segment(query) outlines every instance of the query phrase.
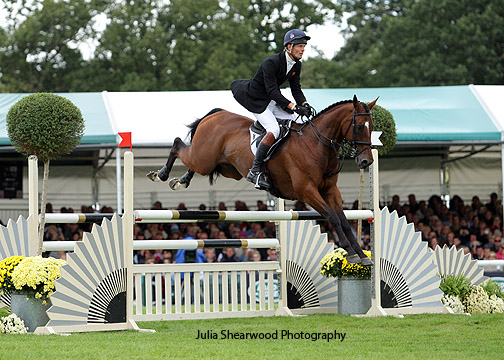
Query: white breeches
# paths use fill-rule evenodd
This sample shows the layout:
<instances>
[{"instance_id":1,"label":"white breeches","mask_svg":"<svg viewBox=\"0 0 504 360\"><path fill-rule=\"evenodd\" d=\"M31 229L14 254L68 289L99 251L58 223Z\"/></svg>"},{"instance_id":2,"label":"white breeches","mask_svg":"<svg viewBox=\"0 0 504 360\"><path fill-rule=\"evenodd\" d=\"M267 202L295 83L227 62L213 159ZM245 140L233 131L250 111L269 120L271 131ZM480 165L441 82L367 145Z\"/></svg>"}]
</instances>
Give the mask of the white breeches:
<instances>
[{"instance_id":1,"label":"white breeches","mask_svg":"<svg viewBox=\"0 0 504 360\"><path fill-rule=\"evenodd\" d=\"M271 100L269 104L265 110L261 114L253 113L253 114L259 122L266 130L268 132L272 132L277 140L280 131L277 119L284 119L295 120L297 116L295 113L291 114L282 109L275 101Z\"/></svg>"}]
</instances>

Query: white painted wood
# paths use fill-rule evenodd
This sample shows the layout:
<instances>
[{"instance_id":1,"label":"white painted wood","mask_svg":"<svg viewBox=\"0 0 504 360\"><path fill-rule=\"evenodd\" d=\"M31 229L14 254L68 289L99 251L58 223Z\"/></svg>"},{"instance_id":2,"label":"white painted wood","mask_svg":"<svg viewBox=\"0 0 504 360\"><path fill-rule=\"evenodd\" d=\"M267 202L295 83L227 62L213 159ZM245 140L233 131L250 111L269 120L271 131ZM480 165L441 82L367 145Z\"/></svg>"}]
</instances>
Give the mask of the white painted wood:
<instances>
[{"instance_id":1,"label":"white painted wood","mask_svg":"<svg viewBox=\"0 0 504 360\"><path fill-rule=\"evenodd\" d=\"M238 310L238 303L237 284L237 272L235 271L231 271L231 307L233 312Z\"/></svg>"},{"instance_id":2,"label":"white painted wood","mask_svg":"<svg viewBox=\"0 0 504 360\"><path fill-rule=\"evenodd\" d=\"M267 273L268 285L267 283L268 289L268 310L273 310L274 308L274 282L273 273L272 271L268 271Z\"/></svg>"},{"instance_id":3,"label":"white painted wood","mask_svg":"<svg viewBox=\"0 0 504 360\"><path fill-rule=\"evenodd\" d=\"M179 314L154 314L148 315L134 316L134 321L154 321L177 320L189 320L210 319L233 318L241 318L274 316L276 312L268 310L266 311L248 311L244 312L240 311L230 312L223 314L223 312L216 312L218 313L211 312L191 313L187 314L183 313Z\"/></svg>"},{"instance_id":4,"label":"white painted wood","mask_svg":"<svg viewBox=\"0 0 504 360\"><path fill-rule=\"evenodd\" d=\"M247 290L246 272L247 271L244 270L240 271L240 290L241 302L240 300L241 306L241 311L248 311L247 296Z\"/></svg>"},{"instance_id":5,"label":"white painted wood","mask_svg":"<svg viewBox=\"0 0 504 360\"><path fill-rule=\"evenodd\" d=\"M219 292L219 273L218 271L214 271L212 272L213 302L213 312L218 312L220 311Z\"/></svg>"},{"instance_id":6,"label":"white painted wood","mask_svg":"<svg viewBox=\"0 0 504 360\"><path fill-rule=\"evenodd\" d=\"M209 272L204 272L204 311L205 313L210 312L210 291L209 276Z\"/></svg>"},{"instance_id":7,"label":"white painted wood","mask_svg":"<svg viewBox=\"0 0 504 360\"><path fill-rule=\"evenodd\" d=\"M191 280L190 273L185 273L184 276L184 297L185 313L190 313L192 312L191 305Z\"/></svg>"},{"instance_id":8,"label":"white painted wood","mask_svg":"<svg viewBox=\"0 0 504 360\"><path fill-rule=\"evenodd\" d=\"M152 278L153 274L151 273L145 273L145 294L146 304L145 311L146 309L146 314L152 314L152 304L153 306L152 297Z\"/></svg>"},{"instance_id":9,"label":"white painted wood","mask_svg":"<svg viewBox=\"0 0 504 360\"><path fill-rule=\"evenodd\" d=\"M228 280L229 272L227 271L223 271L222 274L222 298L223 312L229 312L229 303L228 298L229 294L228 289L229 284Z\"/></svg>"},{"instance_id":10,"label":"white painted wood","mask_svg":"<svg viewBox=\"0 0 504 360\"><path fill-rule=\"evenodd\" d=\"M254 270L250 270L248 276L249 274L249 279L250 299L250 311L255 311L257 307L256 296L256 289L255 272Z\"/></svg>"},{"instance_id":11,"label":"white painted wood","mask_svg":"<svg viewBox=\"0 0 504 360\"><path fill-rule=\"evenodd\" d=\"M182 311L181 310L181 303L182 305L181 296L181 273L179 272L175 272L175 279L174 277L175 287L174 289L175 293L175 313L179 315Z\"/></svg>"},{"instance_id":12,"label":"white painted wood","mask_svg":"<svg viewBox=\"0 0 504 360\"><path fill-rule=\"evenodd\" d=\"M156 273L155 276L155 292L156 310L156 314L161 314L162 312L162 274L160 273Z\"/></svg>"},{"instance_id":13,"label":"white painted wood","mask_svg":"<svg viewBox=\"0 0 504 360\"><path fill-rule=\"evenodd\" d=\"M194 280L194 301L195 313L200 313L201 311L201 304L200 300L201 292L201 284L200 277L198 277L198 278Z\"/></svg>"},{"instance_id":14,"label":"white painted wood","mask_svg":"<svg viewBox=\"0 0 504 360\"><path fill-rule=\"evenodd\" d=\"M143 314L143 294L144 292L142 286L142 275L140 272L139 274L135 274L135 287L136 307L136 314L138 315Z\"/></svg>"},{"instance_id":15,"label":"white painted wood","mask_svg":"<svg viewBox=\"0 0 504 360\"><path fill-rule=\"evenodd\" d=\"M260 270L259 273L259 279L260 303L260 311L262 311L266 310L265 305L265 277L264 279L265 274L264 270Z\"/></svg>"},{"instance_id":16,"label":"white painted wood","mask_svg":"<svg viewBox=\"0 0 504 360\"><path fill-rule=\"evenodd\" d=\"M165 279L164 277L165 283L165 313L168 314L172 313L172 282L171 273L169 272L165 272Z\"/></svg>"}]
</instances>

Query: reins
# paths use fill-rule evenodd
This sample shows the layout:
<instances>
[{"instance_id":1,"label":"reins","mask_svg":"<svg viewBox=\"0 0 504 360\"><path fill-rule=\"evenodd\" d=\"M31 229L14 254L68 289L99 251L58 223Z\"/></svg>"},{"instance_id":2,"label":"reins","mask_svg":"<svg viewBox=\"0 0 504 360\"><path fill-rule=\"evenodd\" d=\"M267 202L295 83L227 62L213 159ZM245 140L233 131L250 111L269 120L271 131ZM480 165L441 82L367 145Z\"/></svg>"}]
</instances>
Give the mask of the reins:
<instances>
[{"instance_id":1,"label":"reins","mask_svg":"<svg viewBox=\"0 0 504 360\"><path fill-rule=\"evenodd\" d=\"M311 106L312 114L311 118L308 118L298 130L294 130L301 136L304 135L302 131L307 124L310 126L314 134L320 143L334 151L339 160L338 169L334 172L329 173L327 177L333 176L341 172L346 155L351 158L358 156L371 147L371 142L365 141L355 140L356 134L356 116L372 116L371 112L362 113L358 113L354 110L352 117L352 121L349 123L344 135L341 143L337 142L336 139L332 139L324 135L313 122L316 117L316 110ZM352 127L352 141L348 141L346 138L351 127ZM317 156L307 141L304 141L314 156ZM357 152L357 145L366 145L361 151ZM338 152L341 147L341 154Z\"/></svg>"}]
</instances>

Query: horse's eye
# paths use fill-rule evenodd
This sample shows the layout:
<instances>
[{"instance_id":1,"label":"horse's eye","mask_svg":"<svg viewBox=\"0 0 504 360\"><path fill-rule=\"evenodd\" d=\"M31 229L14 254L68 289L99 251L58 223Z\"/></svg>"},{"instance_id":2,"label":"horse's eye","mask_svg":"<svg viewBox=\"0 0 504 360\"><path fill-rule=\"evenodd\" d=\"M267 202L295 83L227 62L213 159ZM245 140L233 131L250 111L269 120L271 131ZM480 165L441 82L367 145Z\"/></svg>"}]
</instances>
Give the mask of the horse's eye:
<instances>
[{"instance_id":1,"label":"horse's eye","mask_svg":"<svg viewBox=\"0 0 504 360\"><path fill-rule=\"evenodd\" d=\"M358 132L362 132L364 130L364 126L360 124L358 124L357 126L356 124L356 129Z\"/></svg>"}]
</instances>

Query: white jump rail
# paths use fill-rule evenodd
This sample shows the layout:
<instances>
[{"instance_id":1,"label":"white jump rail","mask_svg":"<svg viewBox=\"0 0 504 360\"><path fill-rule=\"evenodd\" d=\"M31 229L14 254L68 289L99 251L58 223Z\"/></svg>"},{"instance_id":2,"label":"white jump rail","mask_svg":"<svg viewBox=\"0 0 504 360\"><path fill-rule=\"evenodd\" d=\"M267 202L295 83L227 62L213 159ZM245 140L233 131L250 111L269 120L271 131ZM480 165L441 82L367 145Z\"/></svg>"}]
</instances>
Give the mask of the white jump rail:
<instances>
[{"instance_id":1,"label":"white jump rail","mask_svg":"<svg viewBox=\"0 0 504 360\"><path fill-rule=\"evenodd\" d=\"M277 249L281 247L278 239L270 238L265 238L263 239L245 239L241 240L229 239L224 239L213 242L212 240L193 240L189 239L185 240L133 240L133 250L167 250L190 249L215 248L225 248L229 247L238 248L268 248ZM73 251L78 241L43 241L43 251Z\"/></svg>"},{"instance_id":2,"label":"white jump rail","mask_svg":"<svg viewBox=\"0 0 504 360\"><path fill-rule=\"evenodd\" d=\"M314 211L211 211L190 211L168 210L134 210L135 223L161 223L198 221L278 221L301 220L313 220L324 219L321 215ZM48 213L46 216L46 223L75 223L100 222L105 218L111 219L114 214L91 214L69 213ZM373 220L373 212L370 210L344 210L345 216L350 220L356 220L361 219L371 221Z\"/></svg>"}]
</instances>

